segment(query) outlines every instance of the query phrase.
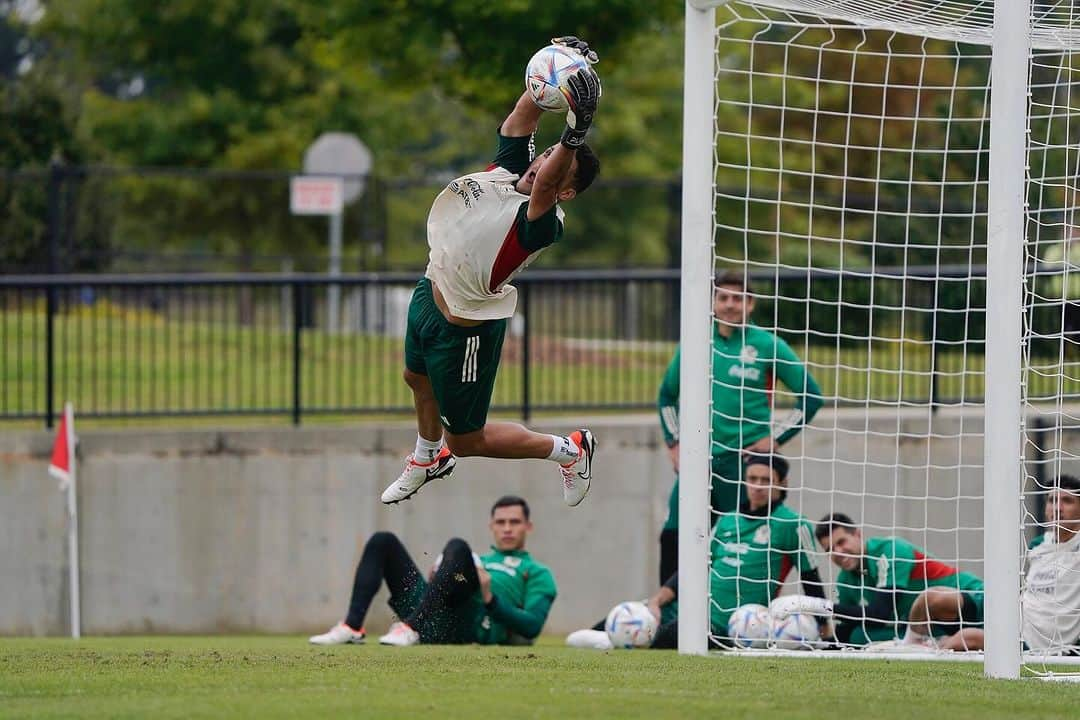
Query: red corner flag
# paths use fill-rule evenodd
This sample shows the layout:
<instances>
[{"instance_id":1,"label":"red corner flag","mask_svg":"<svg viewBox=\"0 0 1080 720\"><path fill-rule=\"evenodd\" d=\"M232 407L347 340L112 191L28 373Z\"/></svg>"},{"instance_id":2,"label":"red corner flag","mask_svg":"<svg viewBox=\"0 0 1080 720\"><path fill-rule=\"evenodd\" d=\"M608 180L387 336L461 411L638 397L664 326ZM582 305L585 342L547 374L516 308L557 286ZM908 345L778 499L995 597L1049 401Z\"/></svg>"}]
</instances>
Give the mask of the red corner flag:
<instances>
[{"instance_id":1,"label":"red corner flag","mask_svg":"<svg viewBox=\"0 0 1080 720\"><path fill-rule=\"evenodd\" d=\"M72 458L73 448L70 441L69 413L66 407L59 425L53 447L52 455L48 471L50 475L59 481L61 490L66 489L71 480Z\"/></svg>"}]
</instances>

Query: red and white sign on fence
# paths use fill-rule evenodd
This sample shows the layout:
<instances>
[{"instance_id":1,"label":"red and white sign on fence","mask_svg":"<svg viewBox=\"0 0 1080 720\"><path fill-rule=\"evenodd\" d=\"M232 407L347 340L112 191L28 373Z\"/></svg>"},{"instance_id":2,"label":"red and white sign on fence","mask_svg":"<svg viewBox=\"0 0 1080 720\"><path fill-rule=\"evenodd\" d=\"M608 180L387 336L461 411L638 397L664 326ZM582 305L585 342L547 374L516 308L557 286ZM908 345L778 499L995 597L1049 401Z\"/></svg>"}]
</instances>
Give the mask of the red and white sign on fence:
<instances>
[{"instance_id":1,"label":"red and white sign on fence","mask_svg":"<svg viewBox=\"0 0 1080 720\"><path fill-rule=\"evenodd\" d=\"M301 215L336 215L341 213L343 208L344 184L341 177L293 176L290 182L290 208L292 214Z\"/></svg>"}]
</instances>

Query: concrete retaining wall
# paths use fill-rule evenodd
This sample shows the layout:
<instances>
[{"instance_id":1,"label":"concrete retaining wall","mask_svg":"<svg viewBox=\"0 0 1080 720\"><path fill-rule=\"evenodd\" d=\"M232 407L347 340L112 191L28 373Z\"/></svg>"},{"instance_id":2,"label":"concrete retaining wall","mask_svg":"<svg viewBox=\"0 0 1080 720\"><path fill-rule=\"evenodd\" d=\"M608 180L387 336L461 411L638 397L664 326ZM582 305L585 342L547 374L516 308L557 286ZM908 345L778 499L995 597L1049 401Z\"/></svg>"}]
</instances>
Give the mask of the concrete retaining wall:
<instances>
[{"instance_id":1,"label":"concrete retaining wall","mask_svg":"<svg viewBox=\"0 0 1080 720\"><path fill-rule=\"evenodd\" d=\"M653 416L593 421L600 444L592 493L578 509L563 506L559 475L550 462L463 459L453 479L428 486L413 501L388 509L377 501L382 488L395 477L416 436L410 425L203 431L82 431L79 482L84 633L319 632L343 616L363 541L376 529L398 532L424 569L449 537L459 535L480 548L488 547L487 518L492 500L504 493L521 494L532 504L535 529L528 548L554 570L560 590L546 631L560 634L592 622L619 600L641 597L655 589L658 558L656 536L665 516L672 476ZM842 510L867 522L900 531L940 555L977 572L981 567L981 423L977 417L942 413L930 423L924 411L904 417L825 412L786 452L794 459L791 505L815 520L829 510ZM67 575L63 499L46 473L51 435L26 431L0 434L0 635L45 635L67 633ZM367 625L380 632L390 620L380 594ZM566 423L540 422L533 426L551 432L566 431Z\"/></svg>"}]
</instances>

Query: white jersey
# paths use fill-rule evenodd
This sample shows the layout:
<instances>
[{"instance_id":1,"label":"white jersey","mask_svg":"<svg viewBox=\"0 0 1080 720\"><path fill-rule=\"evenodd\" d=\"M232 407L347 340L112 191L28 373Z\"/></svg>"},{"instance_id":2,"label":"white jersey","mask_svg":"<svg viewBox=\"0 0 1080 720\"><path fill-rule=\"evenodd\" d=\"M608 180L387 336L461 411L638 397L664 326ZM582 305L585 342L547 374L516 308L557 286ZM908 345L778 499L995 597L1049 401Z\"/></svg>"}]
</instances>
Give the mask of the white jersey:
<instances>
[{"instance_id":1,"label":"white jersey","mask_svg":"<svg viewBox=\"0 0 1080 720\"><path fill-rule=\"evenodd\" d=\"M516 191L515 186L518 176L501 167L470 174L453 180L435 199L428 218L427 233L430 250L426 274L440 289L451 314L465 319L482 320L508 318L514 314L517 298L516 289L508 283L539 255L540 250L530 253L523 250L517 240L517 219L520 206L530 198ZM556 209L560 222L563 216L561 209Z\"/></svg>"},{"instance_id":2,"label":"white jersey","mask_svg":"<svg viewBox=\"0 0 1080 720\"><path fill-rule=\"evenodd\" d=\"M1043 543L1029 551L1028 564L1022 596L1022 636L1030 649L1061 652L1067 646L1076 644L1080 636L1080 533L1064 543L1056 543L1052 532L1047 532Z\"/></svg>"}]
</instances>

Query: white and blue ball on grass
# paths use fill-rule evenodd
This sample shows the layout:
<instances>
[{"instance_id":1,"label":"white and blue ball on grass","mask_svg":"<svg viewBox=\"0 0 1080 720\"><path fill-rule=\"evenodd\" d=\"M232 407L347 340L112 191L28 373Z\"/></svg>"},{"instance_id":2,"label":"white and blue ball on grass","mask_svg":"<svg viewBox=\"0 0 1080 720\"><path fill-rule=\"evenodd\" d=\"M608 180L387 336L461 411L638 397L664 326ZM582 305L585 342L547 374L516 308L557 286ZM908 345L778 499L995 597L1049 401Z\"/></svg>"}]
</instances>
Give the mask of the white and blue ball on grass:
<instances>
[{"instance_id":1,"label":"white and blue ball on grass","mask_svg":"<svg viewBox=\"0 0 1080 720\"><path fill-rule=\"evenodd\" d=\"M569 107L568 99L569 91L567 84L568 78L580 70L589 66L586 60L577 50L554 44L545 47L536 52L528 62L525 72L525 86L533 100L541 109L548 111L566 111Z\"/></svg>"},{"instance_id":2,"label":"white and blue ball on grass","mask_svg":"<svg viewBox=\"0 0 1080 720\"><path fill-rule=\"evenodd\" d=\"M605 622L605 629L613 647L623 649L642 647L649 647L655 638L659 624L656 618L644 603L636 601L619 603L609 613Z\"/></svg>"},{"instance_id":3,"label":"white and blue ball on grass","mask_svg":"<svg viewBox=\"0 0 1080 720\"><path fill-rule=\"evenodd\" d=\"M795 613L773 623L771 630L771 642L777 649L790 650L809 650L817 648L821 638L817 619L812 615L805 613Z\"/></svg>"},{"instance_id":4,"label":"white and blue ball on grass","mask_svg":"<svg viewBox=\"0 0 1080 720\"><path fill-rule=\"evenodd\" d=\"M768 608L760 604L749 603L736 608L732 613L729 619L727 629L728 637L737 648L763 648L767 646L770 639L771 621Z\"/></svg>"}]
</instances>

